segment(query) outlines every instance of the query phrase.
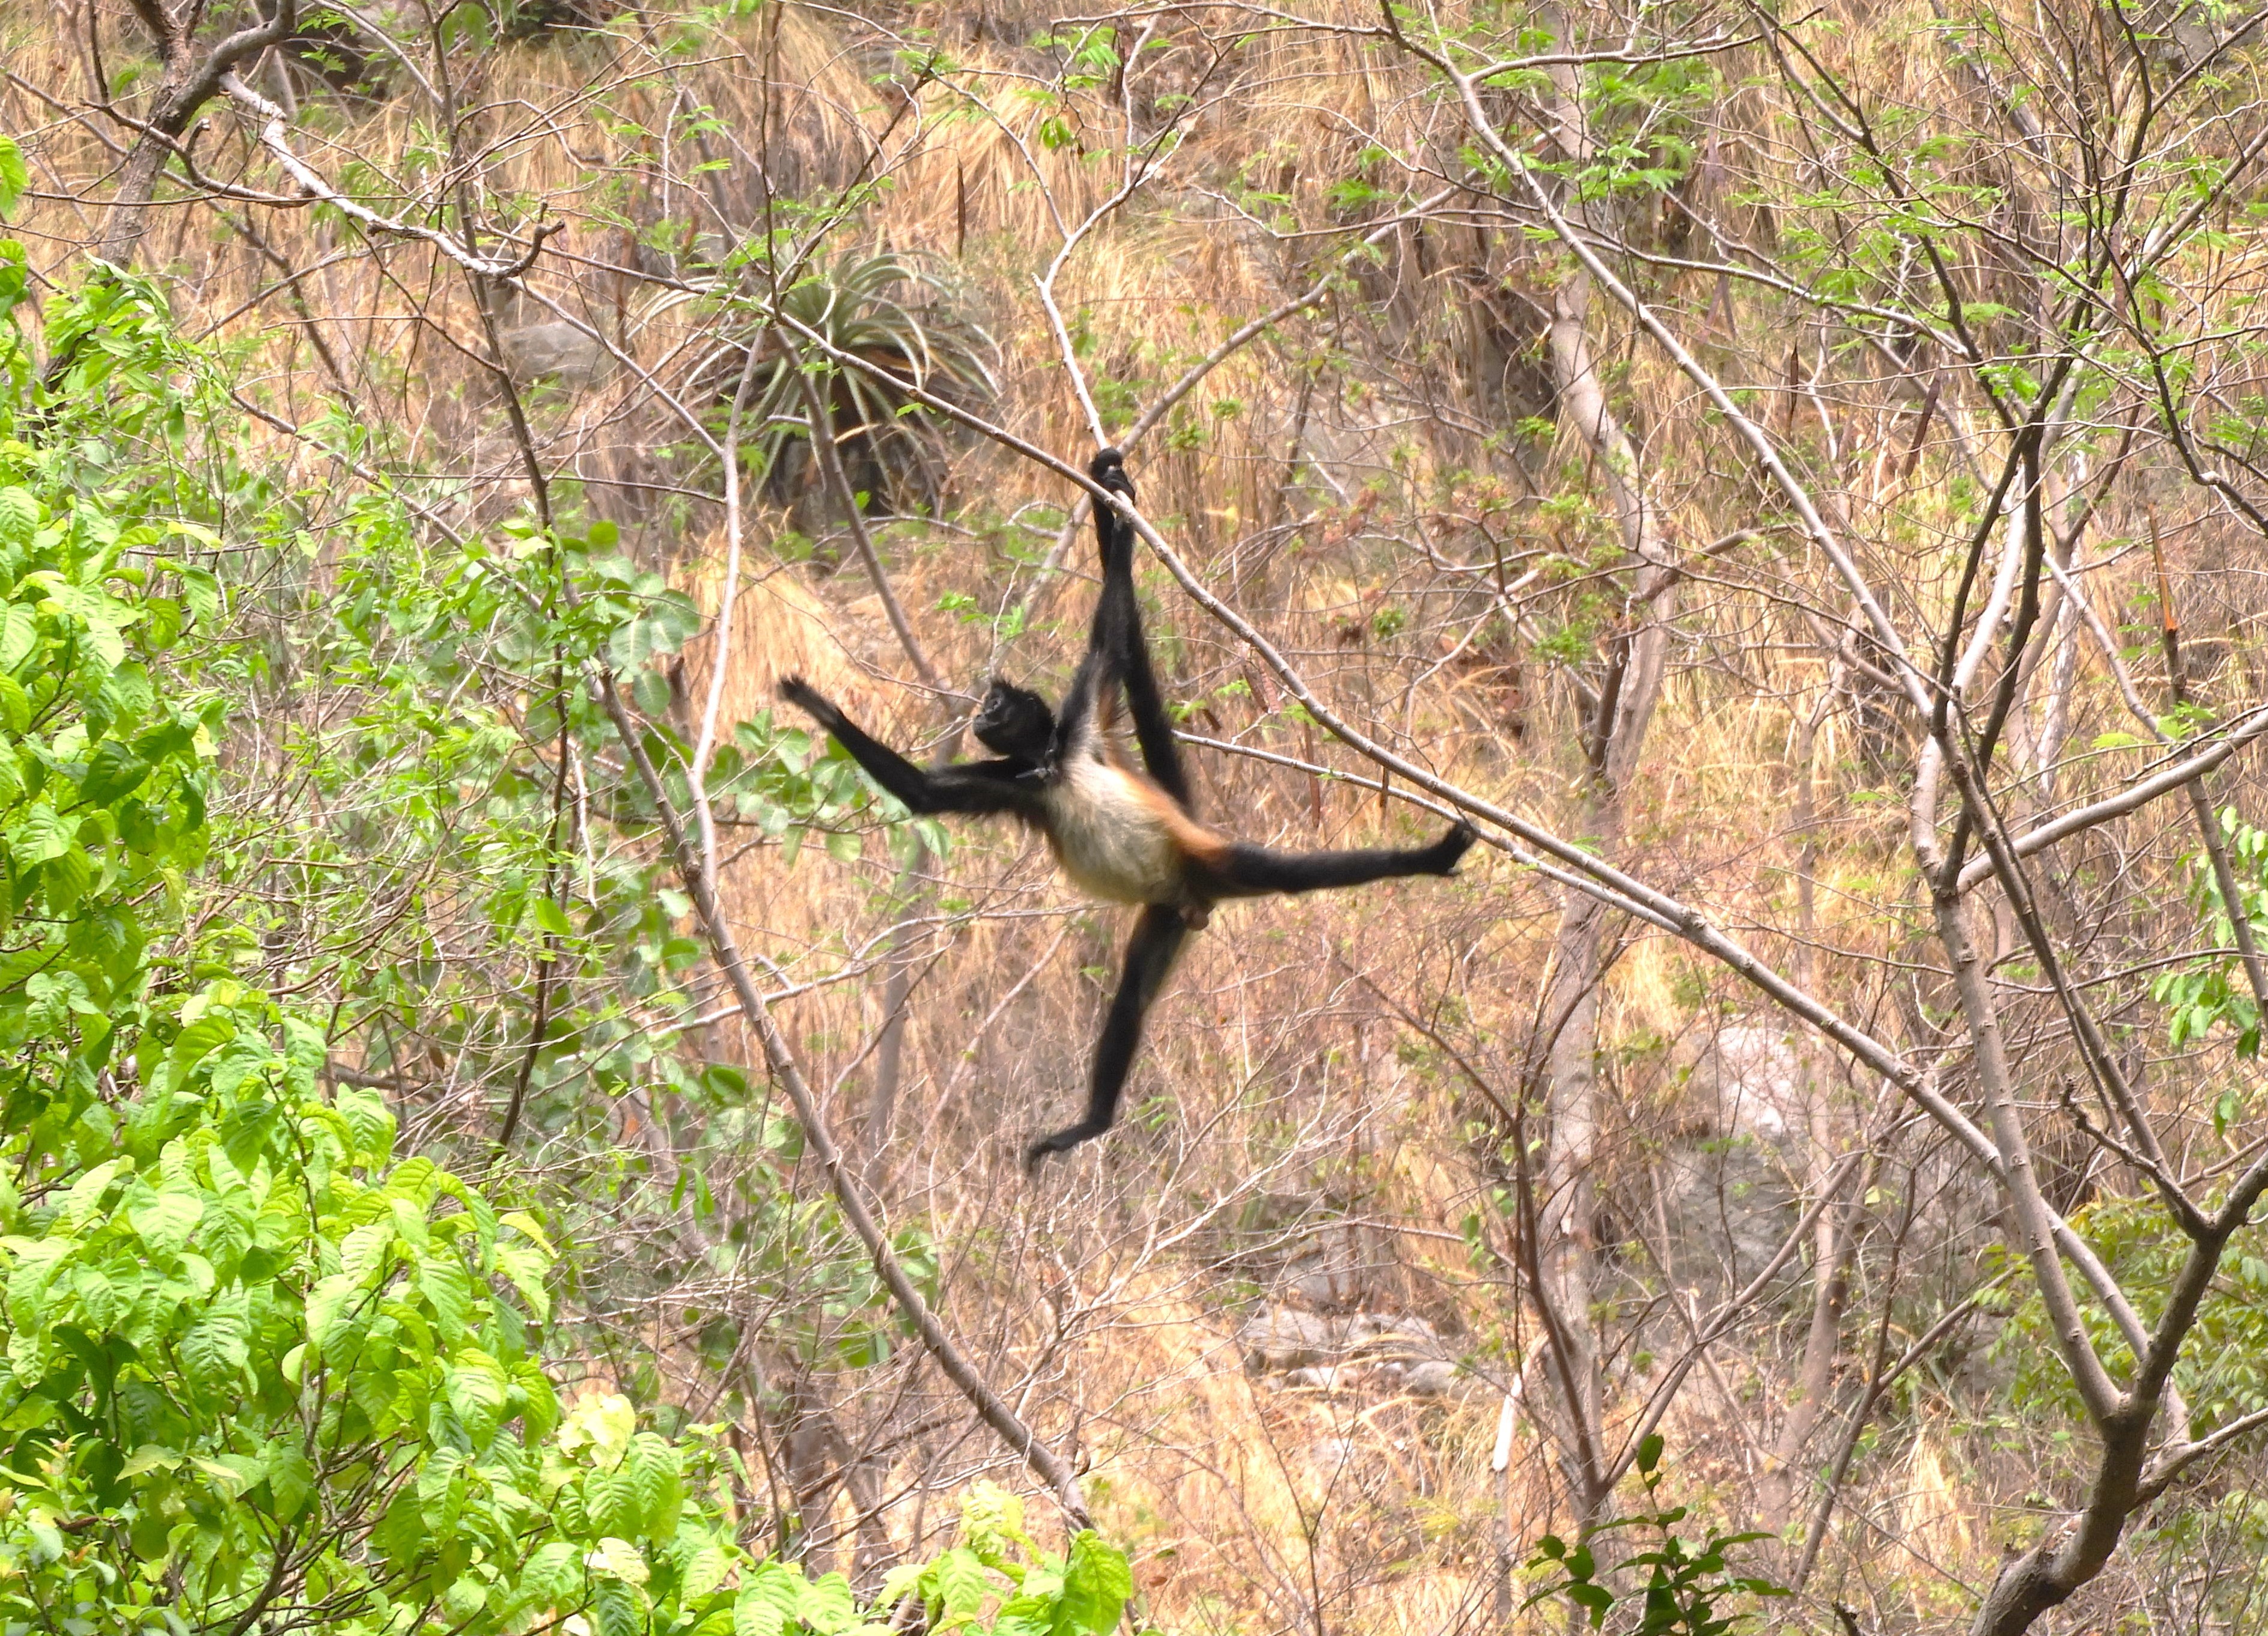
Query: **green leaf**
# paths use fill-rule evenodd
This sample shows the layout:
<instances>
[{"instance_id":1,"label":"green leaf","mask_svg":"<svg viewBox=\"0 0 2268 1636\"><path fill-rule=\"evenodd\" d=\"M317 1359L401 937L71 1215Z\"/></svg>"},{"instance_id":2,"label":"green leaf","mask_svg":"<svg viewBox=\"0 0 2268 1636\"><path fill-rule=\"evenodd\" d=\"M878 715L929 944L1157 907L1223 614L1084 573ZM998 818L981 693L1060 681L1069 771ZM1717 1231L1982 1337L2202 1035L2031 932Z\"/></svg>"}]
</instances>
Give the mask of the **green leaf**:
<instances>
[{"instance_id":1,"label":"green leaf","mask_svg":"<svg viewBox=\"0 0 2268 1636\"><path fill-rule=\"evenodd\" d=\"M107 807L141 787L151 773L150 765L124 744L115 739L107 739L93 752L79 785L80 798L91 804Z\"/></svg>"},{"instance_id":2,"label":"green leaf","mask_svg":"<svg viewBox=\"0 0 2268 1636\"><path fill-rule=\"evenodd\" d=\"M539 1602L557 1603L566 1601L581 1588L584 1575L583 1552L568 1541L553 1541L539 1548L529 1559L520 1584L524 1592Z\"/></svg>"},{"instance_id":3,"label":"green leaf","mask_svg":"<svg viewBox=\"0 0 2268 1636\"><path fill-rule=\"evenodd\" d=\"M246 1290L239 1286L215 1296L181 1339L180 1355L199 1383L215 1389L239 1382L248 1357L248 1324Z\"/></svg>"},{"instance_id":4,"label":"green leaf","mask_svg":"<svg viewBox=\"0 0 2268 1636\"><path fill-rule=\"evenodd\" d=\"M11 603L0 613L0 668L13 671L21 667L39 646L37 616L32 608L21 603ZM36 508L21 489L0 489L0 542L18 546L28 538L36 520Z\"/></svg>"},{"instance_id":5,"label":"green leaf","mask_svg":"<svg viewBox=\"0 0 2268 1636\"><path fill-rule=\"evenodd\" d=\"M28 187L29 180L28 171L19 147L13 138L0 134L0 212L11 211Z\"/></svg>"},{"instance_id":6,"label":"green leaf","mask_svg":"<svg viewBox=\"0 0 2268 1636\"><path fill-rule=\"evenodd\" d=\"M641 1433L633 1439L622 1469L630 1479L630 1490L643 1532L649 1537L662 1538L674 1531L677 1513L683 1500L676 1453L665 1440L651 1433Z\"/></svg>"},{"instance_id":7,"label":"green leaf","mask_svg":"<svg viewBox=\"0 0 2268 1636\"><path fill-rule=\"evenodd\" d=\"M608 1537L601 1539L587 1564L595 1571L630 1584L644 1585L649 1581L650 1570L642 1554L634 1544L618 1537Z\"/></svg>"},{"instance_id":8,"label":"green leaf","mask_svg":"<svg viewBox=\"0 0 2268 1636\"><path fill-rule=\"evenodd\" d=\"M946 1621L955 1622L974 1618L981 1610L986 1598L994 1593L994 1587L982 1561L972 1550L958 1546L942 1554L934 1564L938 1603Z\"/></svg>"},{"instance_id":9,"label":"green leaf","mask_svg":"<svg viewBox=\"0 0 2268 1636\"><path fill-rule=\"evenodd\" d=\"M321 1279L308 1296L305 1306L307 1333L317 1346L327 1350L332 1339L340 1332L348 1314L350 1303L361 1299L360 1280L342 1273Z\"/></svg>"},{"instance_id":10,"label":"green leaf","mask_svg":"<svg viewBox=\"0 0 2268 1636\"><path fill-rule=\"evenodd\" d=\"M637 1592L627 1583L601 1580L593 1588L591 1608L592 1622L598 1636L644 1636L646 1624Z\"/></svg>"},{"instance_id":11,"label":"green leaf","mask_svg":"<svg viewBox=\"0 0 2268 1636\"><path fill-rule=\"evenodd\" d=\"M11 488L0 490L0 547L28 547L32 541L32 534L39 526L39 503L28 489ZM32 622L32 609L24 607L25 627L36 637L40 627ZM23 647L23 651L6 663L12 671L30 649ZM16 618L16 604L9 607L9 621ZM0 642L0 656L7 652L7 646Z\"/></svg>"},{"instance_id":12,"label":"green leaf","mask_svg":"<svg viewBox=\"0 0 2268 1636\"><path fill-rule=\"evenodd\" d=\"M340 1247L340 1263L342 1273L357 1284L365 1283L386 1264L396 1234L391 1217L383 1221L368 1223L349 1233Z\"/></svg>"},{"instance_id":13,"label":"green leaf","mask_svg":"<svg viewBox=\"0 0 2268 1636\"><path fill-rule=\"evenodd\" d=\"M133 1478L156 1470L167 1470L178 1464L184 1456L171 1449L151 1443L137 1449L121 1469L119 1475L122 1480Z\"/></svg>"},{"instance_id":14,"label":"green leaf","mask_svg":"<svg viewBox=\"0 0 2268 1636\"><path fill-rule=\"evenodd\" d=\"M258 1480L239 1465L223 1460L191 1455L189 1464L213 1481L231 1500L239 1498Z\"/></svg>"},{"instance_id":15,"label":"green leaf","mask_svg":"<svg viewBox=\"0 0 2268 1636\"><path fill-rule=\"evenodd\" d=\"M797 1604L796 1614L819 1636L835 1636L857 1623L855 1603L848 1581L841 1573L831 1573L804 1586Z\"/></svg>"},{"instance_id":16,"label":"green leaf","mask_svg":"<svg viewBox=\"0 0 2268 1636\"><path fill-rule=\"evenodd\" d=\"M716 1545L708 1545L696 1552L686 1566L681 1584L680 1596L682 1603L696 1602L706 1596L722 1584L731 1569L732 1558L725 1551Z\"/></svg>"},{"instance_id":17,"label":"green leaf","mask_svg":"<svg viewBox=\"0 0 2268 1636\"><path fill-rule=\"evenodd\" d=\"M77 824L65 825L51 808L43 803L33 806L15 824L9 839L10 854L19 869L28 869L59 855L70 847Z\"/></svg>"},{"instance_id":18,"label":"green leaf","mask_svg":"<svg viewBox=\"0 0 2268 1636\"><path fill-rule=\"evenodd\" d=\"M238 1025L226 1013L209 1009L191 1022L179 1033L168 1055L168 1064L177 1076L186 1074L212 1052L235 1037Z\"/></svg>"},{"instance_id":19,"label":"green leaf","mask_svg":"<svg viewBox=\"0 0 2268 1636\"><path fill-rule=\"evenodd\" d=\"M1130 1568L1125 1556L1092 1530L1082 1530L1071 1542L1057 1625L1057 1632L1082 1631L1092 1636L1106 1636L1117 1626L1123 1609L1134 1590Z\"/></svg>"},{"instance_id":20,"label":"green leaf","mask_svg":"<svg viewBox=\"0 0 2268 1636\"><path fill-rule=\"evenodd\" d=\"M450 1405L475 1441L483 1442L496 1431L510 1398L509 1379L495 1359L478 1348L466 1347L458 1353L448 1375L446 1390Z\"/></svg>"},{"instance_id":21,"label":"green leaf","mask_svg":"<svg viewBox=\"0 0 2268 1636\"><path fill-rule=\"evenodd\" d=\"M95 1166L73 1184L64 1195L58 1224L74 1223L83 1220L97 1207L124 1164L122 1159L111 1159Z\"/></svg>"},{"instance_id":22,"label":"green leaf","mask_svg":"<svg viewBox=\"0 0 2268 1636\"><path fill-rule=\"evenodd\" d=\"M461 1260L453 1252L446 1251L439 1254L420 1258L418 1286L432 1311L443 1341L453 1344L467 1333L473 1297L471 1280Z\"/></svg>"},{"instance_id":23,"label":"green leaf","mask_svg":"<svg viewBox=\"0 0 2268 1636\"><path fill-rule=\"evenodd\" d=\"M298 1440L286 1434L270 1447L268 1462L268 1483L278 1518L288 1522L298 1516L314 1491L314 1471Z\"/></svg>"},{"instance_id":24,"label":"green leaf","mask_svg":"<svg viewBox=\"0 0 2268 1636\"><path fill-rule=\"evenodd\" d=\"M128 1220L145 1244L161 1259L170 1259L180 1252L203 1214L202 1200L198 1195L177 1191L156 1192L147 1200L128 1210Z\"/></svg>"},{"instance_id":25,"label":"green leaf","mask_svg":"<svg viewBox=\"0 0 2268 1636\"><path fill-rule=\"evenodd\" d=\"M805 1582L800 1574L775 1561L759 1564L744 1574L741 1590L734 1602L734 1636L781 1636L789 1619L798 1617Z\"/></svg>"}]
</instances>

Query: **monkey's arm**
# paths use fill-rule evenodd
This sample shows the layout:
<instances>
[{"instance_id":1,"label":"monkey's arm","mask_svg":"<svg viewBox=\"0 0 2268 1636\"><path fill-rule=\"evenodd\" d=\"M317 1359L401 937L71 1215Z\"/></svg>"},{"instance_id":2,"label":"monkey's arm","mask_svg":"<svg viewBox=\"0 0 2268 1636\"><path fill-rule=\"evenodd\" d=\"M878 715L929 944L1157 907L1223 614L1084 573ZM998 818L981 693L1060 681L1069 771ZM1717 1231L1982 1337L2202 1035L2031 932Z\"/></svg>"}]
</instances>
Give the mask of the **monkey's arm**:
<instances>
[{"instance_id":1,"label":"monkey's arm","mask_svg":"<svg viewBox=\"0 0 2268 1636\"><path fill-rule=\"evenodd\" d=\"M1135 534L1130 524L1113 509L1098 503L1095 510L1103 579L1089 651L1101 653L1105 686L1113 675L1123 685L1137 742L1152 777L1186 811L1194 814L1192 796L1170 719L1166 711L1149 656L1132 577ZM1135 489L1120 464L1098 456L1090 471L1099 483L1133 500Z\"/></svg>"},{"instance_id":2,"label":"monkey's arm","mask_svg":"<svg viewBox=\"0 0 2268 1636\"><path fill-rule=\"evenodd\" d=\"M806 712L842 745L873 781L917 815L961 813L978 814L1009 813L1030 816L1037 811L1038 793L1020 781L1026 764L1008 759L924 770L871 737L799 677L788 677L780 683L781 696Z\"/></svg>"},{"instance_id":3,"label":"monkey's arm","mask_svg":"<svg viewBox=\"0 0 2268 1636\"><path fill-rule=\"evenodd\" d=\"M1027 1170L1049 1154L1065 1151L1108 1130L1114 1123L1140 1037L1143 1022L1187 935L1188 927L1178 905L1153 905L1144 907L1127 948L1120 985L1096 1045L1091 1070L1088 1107L1082 1120L1036 1141L1027 1150L1025 1161Z\"/></svg>"}]
</instances>

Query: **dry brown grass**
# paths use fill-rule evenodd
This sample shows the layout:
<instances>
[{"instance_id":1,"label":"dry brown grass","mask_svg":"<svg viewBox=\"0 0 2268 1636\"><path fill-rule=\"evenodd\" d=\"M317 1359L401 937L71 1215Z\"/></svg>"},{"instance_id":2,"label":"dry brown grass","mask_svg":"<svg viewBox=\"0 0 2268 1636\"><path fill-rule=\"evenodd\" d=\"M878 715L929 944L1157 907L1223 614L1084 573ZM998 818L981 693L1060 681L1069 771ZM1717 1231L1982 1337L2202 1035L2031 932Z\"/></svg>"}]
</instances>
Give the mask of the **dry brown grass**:
<instances>
[{"instance_id":1,"label":"dry brown grass","mask_svg":"<svg viewBox=\"0 0 2268 1636\"><path fill-rule=\"evenodd\" d=\"M1074 1100L1123 917L1071 902L1033 843L1007 829L960 833L923 898L897 1141L869 1160L895 1220L926 1222L947 1251L952 1317L1006 1379L1022 1370L1042 1430L1086 1451L1104 1525L1134 1547L1149 1617L1167 1629L1429 1635L1493 1623L1499 1518L1515 1554L1563 1515L1546 1443L1527 1422L1504 1490L1487 1467L1501 1393L1532 1344L1501 1261L1469 1249L1465 1227L1504 1179L1473 1088L1406 1013L1509 1085L1533 1025L1555 900L1500 856L1476 862L1462 884L1407 883L1348 899L1234 906L1197 943L1154 1016L1129 1130L1025 1190L1012 1174L1014 1145ZM806 198L850 182L872 156L888 185L838 236L948 263L1003 350L1001 423L1057 451L1086 437L1029 282L1058 240L1118 184L1111 163L1082 150L1124 118L1099 91L1073 94L1056 146L1033 53L986 39L954 48L955 73L907 102L873 83L877 45L842 13L784 4L661 51L659 35L503 48L464 93L482 104L478 189L571 224L535 286L606 332L646 371L530 397L538 454L715 607L716 512L652 385L681 385L714 336L707 309L627 277L626 202L675 216L667 192L718 188L745 208L759 162ZM1556 824L1578 811L1569 692L1540 664L1525 673L1514 737L1501 673L1440 669L1473 614L1469 598L1410 564L1477 448L1462 227L1404 235L1322 314L1219 368L1136 460L1145 504L1210 586L1232 590L1319 688L1413 758ZM1283 195L1303 221L1329 216L1323 190L1373 143L1439 158L1440 105L1365 41L1263 33L1213 77L1194 26L1169 62L1201 109L1140 206L1100 226L1067 268L1059 295L1091 341L1088 370L1145 400L1235 326L1315 275L1310 251L1228 208L1244 184ZM342 398L399 434L391 460L479 495L488 522L526 499L475 306L418 246L364 250L317 212L173 209L151 254L184 321L234 346L245 395L294 425ZM1695 649L1739 657L1677 674L1630 801L1631 864L1742 926L1789 899L1793 726L1828 684L1827 666L1773 621L1813 566L1778 532L1697 585L1680 616ZM855 867L752 847L727 876L733 920L792 979L810 980L858 953L873 969L793 1000L785 1016L845 1131L861 1126L894 865L878 839ZM722 715L750 719L799 671L895 742L934 723L855 563L828 577L775 555L789 519L766 512L741 591ZM1290 1262L1341 1229L1368 1235L1364 1302L1427 1317L1469 1359L1459 1394L1420 1401L1376 1377L1339 1391L1248 1377L1231 1339L1239 1314L1287 1294ZM1085 581L1069 576L1013 645L935 611L950 591L998 606L1033 583L990 542L940 525L893 539L894 580L947 684L966 688L994 667L1046 681L1068 668L1086 614ZM1602 1163L1636 1200L1681 1097L1668 1043L1741 1003L1656 936L1637 935L1609 973L1603 1042L1631 1122ZM1889 391L1850 388L1837 503L1911 605L1945 605L1960 515L1942 488L1893 479L1910 422ZM1153 572L1144 576L1174 686L1210 735L1351 767L1280 712L1251 657ZM1373 793L1209 754L1197 772L1206 810L1252 837L1296 846L1404 840L1433 825ZM1787 1313L1771 1312L1725 1376L1697 1383L1665 1421L1687 1490L1734 1515L1756 1472L1750 1424L1786 1381ZM1700 544L1745 521L1753 492L1706 469L1712 443L1690 387L1644 352L1626 374L1675 539ZM1874 957L1905 950L1895 804L1836 807L1819 877L1821 939ZM1944 1442L1918 1434L1872 1495L1945 1573L1984 1575L1996 1544ZM44 281L67 280L109 157L77 127L14 99L41 190L18 223ZM1927 9L1907 5L1835 38L1848 71L1916 106L1951 93L1938 63L1912 54ZM313 158L409 177L431 116L407 98L369 112L328 108ZM949 494L983 527L1067 496L997 450L955 444ZM684 98L711 106L733 165L703 179L690 148L660 168L633 161L618 121L655 123ZM14 11L17 71L63 85L78 70L42 14ZM911 1489L991 1459L911 1444L891 1469ZM1744 386L1776 387L1785 348L1727 341ZM1397 370L1464 408L1463 423L1379 395ZM1863 748L1839 713L1822 726L1818 765L1852 770ZM1522 457L1550 490L1581 463L1565 436ZM1756 176L1786 181L1769 111L1750 107ZM1588 523L1529 512L1523 538L1574 550ZM934 1544L943 1516L908 1505L888 1517L906 1549ZM2117 720L2092 657L2077 742ZM2139 559L2095 583L2112 615L2146 582ZM1319 394L1308 367L1326 349L1375 345ZM2257 252L2211 269L2223 291L2259 282ZM276 261L308 268L301 313L274 283ZM1336 495L1308 481L1296 517L1286 473L1322 466ZM706 695L707 638L686 660L685 696ZM217 117L215 153L245 162L242 130ZM1378 635L1387 607L1412 609L1407 638ZM1710 293L1670 283L1662 298L1705 309ZM292 451L287 435L249 422L252 442ZM1635 1390L1645 1373L1619 1357L1610 1378ZM1891 984L1852 1001L1893 1009ZM1498 293L1530 271L1494 265Z\"/></svg>"}]
</instances>

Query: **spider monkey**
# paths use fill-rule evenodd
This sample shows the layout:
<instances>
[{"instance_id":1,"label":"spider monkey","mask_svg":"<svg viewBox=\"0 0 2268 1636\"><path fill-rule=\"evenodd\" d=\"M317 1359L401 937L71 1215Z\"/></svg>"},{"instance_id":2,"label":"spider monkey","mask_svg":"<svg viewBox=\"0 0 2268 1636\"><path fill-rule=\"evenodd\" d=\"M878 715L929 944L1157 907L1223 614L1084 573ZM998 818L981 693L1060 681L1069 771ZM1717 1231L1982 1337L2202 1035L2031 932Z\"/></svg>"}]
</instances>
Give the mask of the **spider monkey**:
<instances>
[{"instance_id":1,"label":"spider monkey","mask_svg":"<svg viewBox=\"0 0 2268 1636\"><path fill-rule=\"evenodd\" d=\"M1113 506L1094 506L1103 577L1087 649L1057 714L1039 694L995 679L971 726L994 759L924 770L871 737L798 676L783 679L780 693L824 728L880 786L916 813L1007 814L1042 832L1067 877L1094 898L1141 906L1115 998L1092 1057L1088 1106L1081 1120L1034 1141L1025 1154L1026 1167L1105 1133L1113 1124L1145 1016L1189 931L1204 927L1213 905L1224 899L1351 886L1399 876L1451 876L1476 834L1461 822L1425 848L1285 852L1238 840L1196 819L1189 783L1146 649L1132 577L1133 527ZM1135 492L1117 449L1103 448L1088 468L1096 483L1132 501ZM1123 689L1147 774L1130 766L1112 735Z\"/></svg>"}]
</instances>

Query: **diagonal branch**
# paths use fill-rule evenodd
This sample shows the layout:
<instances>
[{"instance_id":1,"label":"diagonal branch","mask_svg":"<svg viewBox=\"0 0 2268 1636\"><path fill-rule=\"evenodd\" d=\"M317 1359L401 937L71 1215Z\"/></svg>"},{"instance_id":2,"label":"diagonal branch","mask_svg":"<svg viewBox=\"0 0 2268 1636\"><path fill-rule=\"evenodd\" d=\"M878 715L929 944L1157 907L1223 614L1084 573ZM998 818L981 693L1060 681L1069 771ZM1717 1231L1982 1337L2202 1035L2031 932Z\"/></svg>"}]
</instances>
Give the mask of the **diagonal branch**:
<instances>
[{"instance_id":1,"label":"diagonal branch","mask_svg":"<svg viewBox=\"0 0 2268 1636\"><path fill-rule=\"evenodd\" d=\"M330 204L370 232L424 241L475 276L495 280L517 279L533 265L546 239L565 230L563 222L537 223L531 231L526 251L512 256L490 258L477 254L445 232L387 216L339 192L292 150L285 138L286 119L284 110L248 87L232 71L216 77L226 94L256 118L256 140L269 150L310 200Z\"/></svg>"}]
</instances>

